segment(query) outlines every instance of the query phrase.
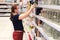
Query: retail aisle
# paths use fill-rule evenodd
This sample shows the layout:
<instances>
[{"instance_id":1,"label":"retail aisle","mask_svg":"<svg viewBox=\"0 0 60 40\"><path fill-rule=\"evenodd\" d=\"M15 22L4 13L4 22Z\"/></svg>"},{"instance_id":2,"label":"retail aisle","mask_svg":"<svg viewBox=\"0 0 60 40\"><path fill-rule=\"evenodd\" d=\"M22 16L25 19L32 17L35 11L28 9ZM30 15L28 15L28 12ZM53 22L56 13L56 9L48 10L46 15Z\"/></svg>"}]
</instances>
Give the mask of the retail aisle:
<instances>
[{"instance_id":1,"label":"retail aisle","mask_svg":"<svg viewBox=\"0 0 60 40\"><path fill-rule=\"evenodd\" d=\"M9 18L10 17L0 17L0 40L13 40L12 36L13 32L13 27ZM27 40L26 34L24 34L24 35L23 38L24 36L23 40Z\"/></svg>"},{"instance_id":2,"label":"retail aisle","mask_svg":"<svg viewBox=\"0 0 60 40\"><path fill-rule=\"evenodd\" d=\"M12 33L13 35L13 26L9 18L10 17L0 17L0 40L13 40ZM29 29L28 25L26 25L26 21L28 21L24 19L25 23L24 21L24 26L26 33L25 31L23 38L23 40L28 40L28 36L26 32L30 32L29 31L32 29ZM37 39L40 40L40 38ZM32 38L33 38L33 37L32 36Z\"/></svg>"}]
</instances>

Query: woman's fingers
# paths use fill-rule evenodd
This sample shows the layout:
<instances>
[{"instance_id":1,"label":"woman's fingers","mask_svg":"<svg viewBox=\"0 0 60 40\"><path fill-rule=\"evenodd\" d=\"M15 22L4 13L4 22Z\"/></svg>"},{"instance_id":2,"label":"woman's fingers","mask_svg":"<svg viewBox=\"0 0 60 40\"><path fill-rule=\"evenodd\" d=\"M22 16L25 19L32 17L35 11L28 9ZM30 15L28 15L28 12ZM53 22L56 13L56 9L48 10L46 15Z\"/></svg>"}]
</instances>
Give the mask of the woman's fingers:
<instances>
[{"instance_id":1,"label":"woman's fingers","mask_svg":"<svg viewBox=\"0 0 60 40\"><path fill-rule=\"evenodd\" d=\"M35 8L36 6L36 4L35 3L30 7Z\"/></svg>"}]
</instances>

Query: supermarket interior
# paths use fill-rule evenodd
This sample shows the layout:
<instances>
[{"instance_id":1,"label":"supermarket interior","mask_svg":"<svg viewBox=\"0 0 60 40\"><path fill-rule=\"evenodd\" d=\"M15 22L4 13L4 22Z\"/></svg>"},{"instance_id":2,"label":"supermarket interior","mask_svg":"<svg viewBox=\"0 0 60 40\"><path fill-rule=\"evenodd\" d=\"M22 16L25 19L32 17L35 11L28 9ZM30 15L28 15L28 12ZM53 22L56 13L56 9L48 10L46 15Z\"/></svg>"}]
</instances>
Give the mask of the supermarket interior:
<instances>
[{"instance_id":1,"label":"supermarket interior","mask_svg":"<svg viewBox=\"0 0 60 40\"><path fill-rule=\"evenodd\" d=\"M22 30L22 26L20 24L22 24L24 29L24 32L23 32L23 37L22 37L22 40L60 40L60 0L0 0L0 40L20 40L20 39L18 39L18 36L17 35L19 35L18 33L22 33L21 30ZM16 9L14 9L14 8L12 9L12 5L15 4L19 6L18 13L20 13L21 16L19 16L20 17L20 21L18 20L18 22L16 21L16 19L18 19L18 17L16 17L16 15L12 11L16 11ZM15 16L16 17L15 20L14 19L12 19L14 23L11 22L10 17L11 17L11 13L13 13ZM32 5L36 4L35 7L32 11L29 11L29 9L33 8L33 7L31 7ZM14 34L13 33L15 30L17 33L15 33L16 35L15 35L15 39L13 38ZM24 19L22 19L24 15L28 15L27 17L24 18ZM16 30L13 28L16 27L16 29L18 28L18 29L20 28L21 30ZM20 27L18 27L18 24L20 25ZM22 23L21 23L21 19L22 19ZM28 11L26 12L27 9L28 9ZM13 25L15 23L16 25ZM14 18L14 16L12 18ZM20 24L19 23L20 22ZM13 26L15 26L13 27ZM21 34L20 35L21 36ZM21 4L22 4L22 5ZM11 9L12 9L12 10ZM25 13L25 14L24 13ZM24 15L23 14L24 14ZM23 16L22 16L23 15ZM16 22L15 21L16 21ZM17 22L17 23L16 23ZM17 25L17 26L16 25ZM21 38L21 37L20 37Z\"/></svg>"}]
</instances>

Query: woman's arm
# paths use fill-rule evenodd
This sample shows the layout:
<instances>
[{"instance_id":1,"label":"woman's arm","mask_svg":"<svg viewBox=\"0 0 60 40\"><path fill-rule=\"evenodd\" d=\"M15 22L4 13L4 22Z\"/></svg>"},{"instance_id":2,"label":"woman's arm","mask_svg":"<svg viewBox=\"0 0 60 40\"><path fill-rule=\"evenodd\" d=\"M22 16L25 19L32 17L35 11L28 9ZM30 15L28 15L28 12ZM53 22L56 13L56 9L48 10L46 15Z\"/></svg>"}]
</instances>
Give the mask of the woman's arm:
<instances>
[{"instance_id":1,"label":"woman's arm","mask_svg":"<svg viewBox=\"0 0 60 40\"><path fill-rule=\"evenodd\" d=\"M21 16L20 14L18 19L21 20L27 17L35 7L35 4L33 4L30 9L26 11L26 12L21 14Z\"/></svg>"}]
</instances>

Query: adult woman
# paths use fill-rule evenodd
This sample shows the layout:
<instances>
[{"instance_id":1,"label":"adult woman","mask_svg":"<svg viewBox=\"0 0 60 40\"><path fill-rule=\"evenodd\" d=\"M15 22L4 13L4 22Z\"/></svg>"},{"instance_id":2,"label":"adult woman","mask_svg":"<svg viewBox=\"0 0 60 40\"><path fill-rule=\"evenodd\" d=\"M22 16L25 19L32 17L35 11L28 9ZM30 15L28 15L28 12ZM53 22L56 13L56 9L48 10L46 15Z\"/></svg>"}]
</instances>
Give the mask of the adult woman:
<instances>
[{"instance_id":1,"label":"adult woman","mask_svg":"<svg viewBox=\"0 0 60 40\"><path fill-rule=\"evenodd\" d=\"M28 16L34 8L35 6L35 4L32 5L30 9L25 12L26 13L19 14L18 10L19 12L18 8L19 10L19 8L17 4L14 4L11 9L11 17L10 17L14 27L13 38L13 40L22 40L23 36L23 32L24 30L22 22L22 19L27 18L25 17L29 17Z\"/></svg>"}]
</instances>

